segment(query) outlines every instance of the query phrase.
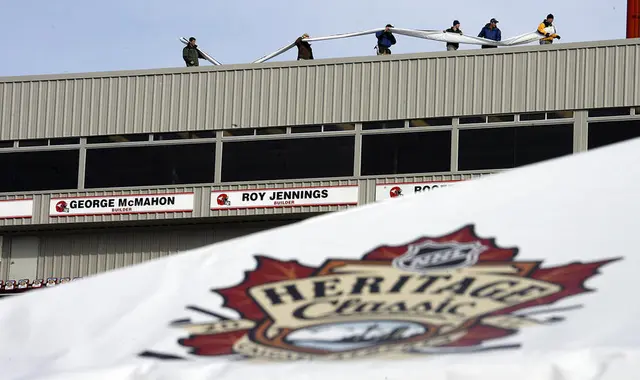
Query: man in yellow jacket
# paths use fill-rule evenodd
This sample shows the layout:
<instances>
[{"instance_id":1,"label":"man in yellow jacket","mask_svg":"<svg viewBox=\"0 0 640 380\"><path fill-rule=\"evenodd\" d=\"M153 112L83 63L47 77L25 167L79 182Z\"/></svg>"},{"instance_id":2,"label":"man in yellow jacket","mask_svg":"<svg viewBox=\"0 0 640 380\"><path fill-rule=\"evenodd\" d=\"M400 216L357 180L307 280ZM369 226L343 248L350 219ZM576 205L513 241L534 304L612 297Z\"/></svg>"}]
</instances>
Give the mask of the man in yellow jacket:
<instances>
[{"instance_id":1,"label":"man in yellow jacket","mask_svg":"<svg viewBox=\"0 0 640 380\"><path fill-rule=\"evenodd\" d=\"M540 39L540 44L543 45L548 44L552 44L554 39L560 39L560 36L556 34L556 29L553 24L554 18L553 14L549 14L545 20L541 23L539 25L537 29L538 34L545 36Z\"/></svg>"}]
</instances>

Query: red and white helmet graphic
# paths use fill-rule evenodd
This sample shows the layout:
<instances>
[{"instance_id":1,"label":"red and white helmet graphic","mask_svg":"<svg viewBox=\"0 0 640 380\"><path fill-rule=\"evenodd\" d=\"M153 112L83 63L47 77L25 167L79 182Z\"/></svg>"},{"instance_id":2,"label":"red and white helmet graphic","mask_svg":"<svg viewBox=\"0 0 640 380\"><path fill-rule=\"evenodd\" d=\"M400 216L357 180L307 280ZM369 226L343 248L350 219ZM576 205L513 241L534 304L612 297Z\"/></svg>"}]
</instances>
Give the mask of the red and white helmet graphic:
<instances>
[{"instance_id":1,"label":"red and white helmet graphic","mask_svg":"<svg viewBox=\"0 0 640 380\"><path fill-rule=\"evenodd\" d=\"M65 212L69 212L69 210L68 205L66 201L59 201L58 203L57 201L55 208L56 208L56 212L60 213Z\"/></svg>"},{"instance_id":2,"label":"red and white helmet graphic","mask_svg":"<svg viewBox=\"0 0 640 380\"><path fill-rule=\"evenodd\" d=\"M398 197L404 195L402 194L402 190L400 187L396 186L390 189L390 197L393 198Z\"/></svg>"},{"instance_id":3,"label":"red and white helmet graphic","mask_svg":"<svg viewBox=\"0 0 640 380\"><path fill-rule=\"evenodd\" d=\"M221 194L217 197L217 204L221 206L230 205L232 205L231 204L228 198L227 194L223 194L225 193Z\"/></svg>"}]
</instances>

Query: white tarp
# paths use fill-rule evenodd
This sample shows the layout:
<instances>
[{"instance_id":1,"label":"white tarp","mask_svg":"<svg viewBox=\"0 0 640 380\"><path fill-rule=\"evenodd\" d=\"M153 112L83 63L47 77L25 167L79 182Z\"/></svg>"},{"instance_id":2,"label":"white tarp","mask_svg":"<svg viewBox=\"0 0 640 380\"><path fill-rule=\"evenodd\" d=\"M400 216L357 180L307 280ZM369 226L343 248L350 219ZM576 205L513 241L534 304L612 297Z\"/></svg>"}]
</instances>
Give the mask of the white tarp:
<instances>
[{"instance_id":1,"label":"white tarp","mask_svg":"<svg viewBox=\"0 0 640 380\"><path fill-rule=\"evenodd\" d=\"M280 380L284 379L443 380L636 380L640 371L640 306L634 293L640 286L640 256L636 251L634 234L640 227L640 167L622 164L640 161L640 139L618 145L459 184L426 194L392 199L340 213L333 213L284 227L47 289L37 290L0 301L0 366L3 380L152 379Z\"/></svg>"},{"instance_id":2,"label":"white tarp","mask_svg":"<svg viewBox=\"0 0 640 380\"><path fill-rule=\"evenodd\" d=\"M440 30L423 30L396 28L389 28L392 32L397 34L435 41L479 45L504 46L513 46L526 44L540 40L543 36L535 32L528 33L505 39L501 41L496 41L470 35L462 35L455 33L447 33ZM303 41L312 42L356 37L366 35L374 34L382 29L374 29L364 31L331 35L332 36L303 38ZM260 58L252 63L261 63L269 60L287 51L295 46L293 42L276 51ZM555 27L548 27L548 32L555 31Z\"/></svg>"}]
</instances>

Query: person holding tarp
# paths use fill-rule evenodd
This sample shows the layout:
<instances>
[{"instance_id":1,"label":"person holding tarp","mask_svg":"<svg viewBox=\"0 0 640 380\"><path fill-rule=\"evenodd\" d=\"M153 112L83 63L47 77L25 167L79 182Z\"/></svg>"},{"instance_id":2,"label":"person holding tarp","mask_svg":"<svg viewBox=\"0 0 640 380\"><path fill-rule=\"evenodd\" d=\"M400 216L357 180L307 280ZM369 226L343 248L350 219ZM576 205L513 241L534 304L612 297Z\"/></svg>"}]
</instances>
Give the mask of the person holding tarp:
<instances>
[{"instance_id":1,"label":"person holding tarp","mask_svg":"<svg viewBox=\"0 0 640 380\"><path fill-rule=\"evenodd\" d=\"M486 24L478 35L478 37L485 38L491 40L497 41L501 41L501 30L497 27L498 21L494 18L492 18L489 23ZM482 45L482 49L489 48L497 48L497 46L491 45Z\"/></svg>"},{"instance_id":2,"label":"person holding tarp","mask_svg":"<svg viewBox=\"0 0 640 380\"><path fill-rule=\"evenodd\" d=\"M390 47L396 43L395 37L390 30L390 28L393 28L393 25L387 24L384 30L376 32L376 36L378 40L377 47L376 46L377 51L377 55L390 55L391 53Z\"/></svg>"},{"instance_id":3,"label":"person holding tarp","mask_svg":"<svg viewBox=\"0 0 640 380\"><path fill-rule=\"evenodd\" d=\"M548 44L552 44L554 39L560 39L561 37L556 34L556 29L553 24L554 18L553 14L549 14L545 20L538 25L537 32L544 37L540 39L540 45Z\"/></svg>"},{"instance_id":4,"label":"person holding tarp","mask_svg":"<svg viewBox=\"0 0 640 380\"><path fill-rule=\"evenodd\" d=\"M444 30L445 33L456 33L462 35L463 33L460 29L460 23L458 20L454 20L451 28ZM458 50L459 46L459 43L446 42L448 43L446 45L447 51L453 51Z\"/></svg>"},{"instance_id":5,"label":"person holding tarp","mask_svg":"<svg viewBox=\"0 0 640 380\"><path fill-rule=\"evenodd\" d=\"M298 49L298 53L297 60L314 60L312 49L310 45L307 41L302 40L306 38L309 38L309 34L305 33L301 37L296 38L295 44Z\"/></svg>"},{"instance_id":6,"label":"person holding tarp","mask_svg":"<svg viewBox=\"0 0 640 380\"><path fill-rule=\"evenodd\" d=\"M199 62L198 59L206 59L200 52L197 48L196 41L195 37L190 37L189 42L183 49L183 58L185 62L187 67L199 66Z\"/></svg>"}]
</instances>

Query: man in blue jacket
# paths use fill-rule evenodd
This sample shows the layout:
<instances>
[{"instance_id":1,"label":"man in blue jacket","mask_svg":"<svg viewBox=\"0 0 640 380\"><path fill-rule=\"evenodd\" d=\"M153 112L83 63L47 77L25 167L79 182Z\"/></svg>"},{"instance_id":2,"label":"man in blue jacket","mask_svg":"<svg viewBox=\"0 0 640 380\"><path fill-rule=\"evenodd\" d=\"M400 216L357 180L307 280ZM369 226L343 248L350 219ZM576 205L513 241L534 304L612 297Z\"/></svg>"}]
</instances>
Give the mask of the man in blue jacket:
<instances>
[{"instance_id":1,"label":"man in blue jacket","mask_svg":"<svg viewBox=\"0 0 640 380\"><path fill-rule=\"evenodd\" d=\"M501 32L497 25L499 21L494 18L492 18L489 23L484 26L478 36L484 38L491 40L497 41L501 41ZM498 46L488 45L482 45L482 48L495 48Z\"/></svg>"},{"instance_id":2,"label":"man in blue jacket","mask_svg":"<svg viewBox=\"0 0 640 380\"><path fill-rule=\"evenodd\" d=\"M390 30L390 28L393 28L393 25L387 24L384 30L376 32L376 36L378 40L377 49L377 55L387 55L391 54L390 46L396 44L396 40L394 36Z\"/></svg>"}]
</instances>

